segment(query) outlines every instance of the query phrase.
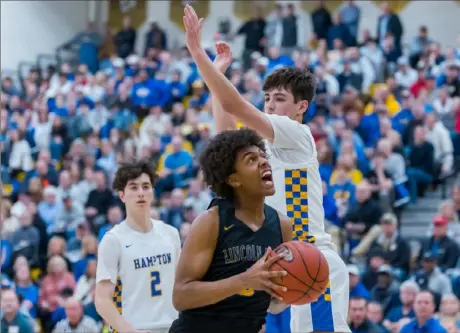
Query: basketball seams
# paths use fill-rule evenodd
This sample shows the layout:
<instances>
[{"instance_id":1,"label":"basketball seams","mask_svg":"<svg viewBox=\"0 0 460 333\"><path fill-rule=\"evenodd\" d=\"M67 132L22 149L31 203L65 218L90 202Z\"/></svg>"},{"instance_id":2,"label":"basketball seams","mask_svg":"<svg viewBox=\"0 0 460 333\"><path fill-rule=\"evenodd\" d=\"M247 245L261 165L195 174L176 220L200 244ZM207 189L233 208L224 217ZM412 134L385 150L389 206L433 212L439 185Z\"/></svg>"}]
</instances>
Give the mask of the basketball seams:
<instances>
[{"instance_id":1,"label":"basketball seams","mask_svg":"<svg viewBox=\"0 0 460 333\"><path fill-rule=\"evenodd\" d=\"M321 280L319 280L317 279L320 271L321 271L321 262L322 264L321 255L323 254L317 256L319 261L318 268L317 267L316 277L313 279L309 272L308 267L303 257L297 247L295 243L294 246L299 254L301 258L305 268L309 276L313 281L314 279L314 283L318 282L319 283L323 282L329 279L329 273L328 275L325 279ZM303 244L306 245L312 246L314 245L307 244ZM328 261L325 258L326 262ZM318 251L320 251L319 248Z\"/></svg>"}]
</instances>

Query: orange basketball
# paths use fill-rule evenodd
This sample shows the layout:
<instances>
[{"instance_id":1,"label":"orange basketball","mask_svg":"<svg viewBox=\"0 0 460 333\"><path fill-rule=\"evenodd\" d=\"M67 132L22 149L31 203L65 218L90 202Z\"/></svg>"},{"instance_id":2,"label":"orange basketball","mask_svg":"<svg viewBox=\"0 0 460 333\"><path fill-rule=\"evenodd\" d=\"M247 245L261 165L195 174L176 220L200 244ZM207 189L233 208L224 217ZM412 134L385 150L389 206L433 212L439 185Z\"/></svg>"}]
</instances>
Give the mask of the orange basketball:
<instances>
[{"instance_id":1,"label":"orange basketball","mask_svg":"<svg viewBox=\"0 0 460 333\"><path fill-rule=\"evenodd\" d=\"M270 270L283 270L288 273L287 276L276 278L276 284L284 285L288 290L285 292L277 292L278 295L283 298L283 303L293 305L297 305L308 304L316 301L326 291L329 280L329 267L326 259L319 249L310 244L297 241L292 241L284 243L277 247L271 255L284 253L285 257L279 260L271 266Z\"/></svg>"}]
</instances>

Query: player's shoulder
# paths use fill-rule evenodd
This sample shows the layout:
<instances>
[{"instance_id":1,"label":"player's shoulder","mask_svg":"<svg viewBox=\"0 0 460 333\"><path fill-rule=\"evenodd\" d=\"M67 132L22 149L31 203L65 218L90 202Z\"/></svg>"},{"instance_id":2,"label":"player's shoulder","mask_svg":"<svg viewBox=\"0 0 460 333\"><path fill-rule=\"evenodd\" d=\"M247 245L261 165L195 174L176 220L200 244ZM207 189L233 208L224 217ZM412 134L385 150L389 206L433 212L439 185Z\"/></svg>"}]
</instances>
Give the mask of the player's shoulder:
<instances>
[{"instance_id":1,"label":"player's shoulder","mask_svg":"<svg viewBox=\"0 0 460 333\"><path fill-rule=\"evenodd\" d=\"M179 234L178 229L168 224L161 220L152 219L152 224L155 231L156 229L159 233L173 237L178 236Z\"/></svg>"}]
</instances>

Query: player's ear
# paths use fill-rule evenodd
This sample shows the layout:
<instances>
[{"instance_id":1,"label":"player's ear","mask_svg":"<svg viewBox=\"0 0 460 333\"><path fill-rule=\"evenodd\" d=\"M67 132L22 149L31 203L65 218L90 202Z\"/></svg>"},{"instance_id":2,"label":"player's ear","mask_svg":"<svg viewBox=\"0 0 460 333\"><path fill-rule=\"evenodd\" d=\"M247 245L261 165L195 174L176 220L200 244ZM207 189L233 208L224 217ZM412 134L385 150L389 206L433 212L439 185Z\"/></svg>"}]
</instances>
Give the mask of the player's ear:
<instances>
[{"instance_id":1,"label":"player's ear","mask_svg":"<svg viewBox=\"0 0 460 333\"><path fill-rule=\"evenodd\" d=\"M303 115L307 110L309 106L309 102L306 100L302 100L298 102L298 107L297 116L299 116L299 115L303 117Z\"/></svg>"},{"instance_id":2,"label":"player's ear","mask_svg":"<svg viewBox=\"0 0 460 333\"><path fill-rule=\"evenodd\" d=\"M227 180L227 184L234 188L237 188L241 186L241 182L239 181L237 176L234 174L233 174L229 176Z\"/></svg>"},{"instance_id":3,"label":"player's ear","mask_svg":"<svg viewBox=\"0 0 460 333\"><path fill-rule=\"evenodd\" d=\"M124 192L122 191L118 191L118 195L120 199L123 203L125 203L124 196Z\"/></svg>"}]
</instances>

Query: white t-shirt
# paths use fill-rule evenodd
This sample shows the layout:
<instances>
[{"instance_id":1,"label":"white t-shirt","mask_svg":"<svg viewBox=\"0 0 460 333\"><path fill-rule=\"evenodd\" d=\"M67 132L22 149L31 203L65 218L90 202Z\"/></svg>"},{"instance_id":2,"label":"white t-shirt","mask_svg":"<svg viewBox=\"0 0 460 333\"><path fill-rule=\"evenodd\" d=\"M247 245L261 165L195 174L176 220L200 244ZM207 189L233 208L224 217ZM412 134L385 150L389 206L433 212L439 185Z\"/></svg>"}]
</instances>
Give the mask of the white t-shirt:
<instances>
[{"instance_id":1,"label":"white t-shirt","mask_svg":"<svg viewBox=\"0 0 460 333\"><path fill-rule=\"evenodd\" d=\"M152 230L147 233L141 233L134 230L124 221L111 229L104 237L99 246L96 282L109 280L116 285L113 298L115 305L125 319L137 329L158 329L170 327L172 322L179 316L172 303L172 295L176 268L181 249L180 237L177 229L160 221L152 220Z\"/></svg>"},{"instance_id":2,"label":"white t-shirt","mask_svg":"<svg viewBox=\"0 0 460 333\"><path fill-rule=\"evenodd\" d=\"M265 114L271 123L274 131L274 143L266 142L267 150L272 170L276 193L272 196L266 198L266 203L293 220L293 239L298 240L313 242L318 246L332 246L330 234L325 233L322 184L320 176L315 143L309 127L291 119L286 116L272 115Z\"/></svg>"}]
</instances>

